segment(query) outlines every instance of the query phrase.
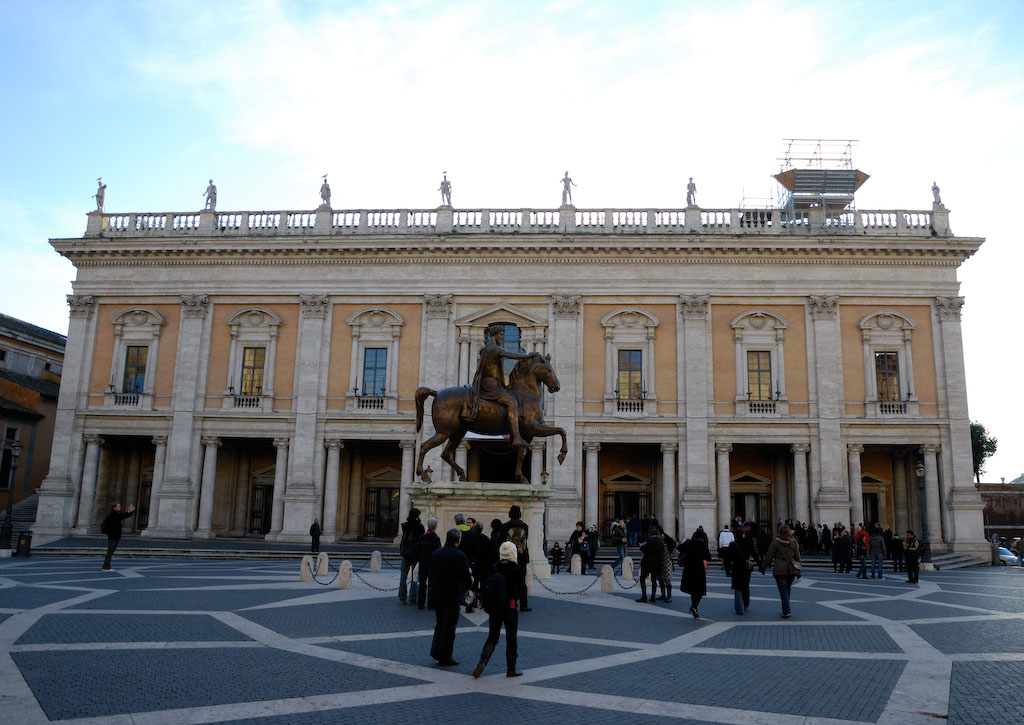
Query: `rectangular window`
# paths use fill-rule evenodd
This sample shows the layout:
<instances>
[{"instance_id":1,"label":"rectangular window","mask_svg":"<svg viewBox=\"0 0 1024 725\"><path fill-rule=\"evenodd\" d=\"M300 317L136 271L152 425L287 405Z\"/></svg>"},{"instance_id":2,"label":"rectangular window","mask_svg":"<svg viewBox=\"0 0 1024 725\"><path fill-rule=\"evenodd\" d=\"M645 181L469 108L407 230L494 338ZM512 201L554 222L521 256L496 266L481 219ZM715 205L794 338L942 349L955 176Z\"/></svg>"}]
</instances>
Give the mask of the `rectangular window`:
<instances>
[{"instance_id":1,"label":"rectangular window","mask_svg":"<svg viewBox=\"0 0 1024 725\"><path fill-rule=\"evenodd\" d=\"M618 350L618 395L620 399L631 400L640 400L643 396L642 363L642 350Z\"/></svg>"},{"instance_id":2,"label":"rectangular window","mask_svg":"<svg viewBox=\"0 0 1024 725\"><path fill-rule=\"evenodd\" d=\"M243 357L240 394L254 396L262 395L266 347L246 347L243 351Z\"/></svg>"},{"instance_id":3,"label":"rectangular window","mask_svg":"<svg viewBox=\"0 0 1024 725\"><path fill-rule=\"evenodd\" d=\"M7 354L7 350L0 350L0 362L6 361Z\"/></svg>"},{"instance_id":4,"label":"rectangular window","mask_svg":"<svg viewBox=\"0 0 1024 725\"><path fill-rule=\"evenodd\" d=\"M386 389L387 348L365 348L364 353L364 364L363 369L362 392L363 396L371 396L384 397Z\"/></svg>"},{"instance_id":5,"label":"rectangular window","mask_svg":"<svg viewBox=\"0 0 1024 725\"><path fill-rule=\"evenodd\" d=\"M875 352L876 389L879 402L900 402L900 394L898 360L898 352Z\"/></svg>"},{"instance_id":6,"label":"rectangular window","mask_svg":"<svg viewBox=\"0 0 1024 725\"><path fill-rule=\"evenodd\" d=\"M769 351L747 351L747 384L748 400L761 401L770 401L773 397L772 372L771 367L771 355Z\"/></svg>"},{"instance_id":7,"label":"rectangular window","mask_svg":"<svg viewBox=\"0 0 1024 725\"><path fill-rule=\"evenodd\" d=\"M125 366L121 392L138 394L144 392L145 376L148 354L148 346L130 346L126 346Z\"/></svg>"}]
</instances>

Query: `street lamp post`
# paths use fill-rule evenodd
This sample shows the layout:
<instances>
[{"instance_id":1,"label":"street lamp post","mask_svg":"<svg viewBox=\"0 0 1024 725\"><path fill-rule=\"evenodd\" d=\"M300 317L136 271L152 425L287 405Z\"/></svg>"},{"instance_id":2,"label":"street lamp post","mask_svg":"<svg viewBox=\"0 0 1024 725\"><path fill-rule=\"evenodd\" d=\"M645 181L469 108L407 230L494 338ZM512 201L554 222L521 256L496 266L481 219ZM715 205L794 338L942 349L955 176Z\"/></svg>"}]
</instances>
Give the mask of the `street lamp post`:
<instances>
[{"instance_id":1,"label":"street lamp post","mask_svg":"<svg viewBox=\"0 0 1024 725\"><path fill-rule=\"evenodd\" d=\"M13 530L12 517L15 474L17 467L17 463L21 450L21 444L18 440L4 439L2 449L11 451L11 460L9 476L7 483L7 495L6 518L4 523L0 528L0 547L10 549Z\"/></svg>"},{"instance_id":2,"label":"street lamp post","mask_svg":"<svg viewBox=\"0 0 1024 725\"><path fill-rule=\"evenodd\" d=\"M921 542L923 553L922 561L930 561L930 546L926 515L925 488L925 480L924 482L925 468L923 462L919 460L916 464L915 471L917 483L920 513L921 531Z\"/></svg>"}]
</instances>

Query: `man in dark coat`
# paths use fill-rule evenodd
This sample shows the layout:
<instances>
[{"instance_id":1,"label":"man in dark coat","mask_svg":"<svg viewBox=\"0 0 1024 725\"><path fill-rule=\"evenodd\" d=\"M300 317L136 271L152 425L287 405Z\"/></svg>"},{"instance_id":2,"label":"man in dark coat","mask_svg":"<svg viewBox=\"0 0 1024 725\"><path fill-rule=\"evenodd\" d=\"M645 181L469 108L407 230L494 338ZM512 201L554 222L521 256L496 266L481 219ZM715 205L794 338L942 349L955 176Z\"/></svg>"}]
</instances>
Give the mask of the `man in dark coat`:
<instances>
[{"instance_id":1,"label":"man in dark coat","mask_svg":"<svg viewBox=\"0 0 1024 725\"><path fill-rule=\"evenodd\" d=\"M309 533L311 537L311 553L319 553L319 542L321 534L321 528L318 519L315 518L313 523L310 528Z\"/></svg>"},{"instance_id":2,"label":"man in dark coat","mask_svg":"<svg viewBox=\"0 0 1024 725\"><path fill-rule=\"evenodd\" d=\"M517 505L512 505L509 511L510 520L503 524L503 532L506 540L515 544L517 548L517 563L525 572L530 560L528 546L529 526L522 518L521 508ZM528 605L528 599L526 587L524 587L519 602L519 612L525 612L532 611Z\"/></svg>"},{"instance_id":3,"label":"man in dark coat","mask_svg":"<svg viewBox=\"0 0 1024 725\"><path fill-rule=\"evenodd\" d=\"M525 590L523 571L516 562L517 552L513 542L503 542L499 548L499 561L493 568L494 572L501 575L504 581L504 600L500 606L500 610L489 612L489 633L482 650L480 660L472 674L477 679L483 672L498 643L502 625L506 634L506 650L507 678L517 677L524 674L516 669L517 657L517 636L518 620L517 601Z\"/></svg>"},{"instance_id":4,"label":"man in dark coat","mask_svg":"<svg viewBox=\"0 0 1024 725\"><path fill-rule=\"evenodd\" d=\"M106 533L108 540L107 552L101 569L106 572L110 572L114 571L111 567L111 559L122 535L122 521L135 513L135 506L130 504L127 512L121 512L121 503L115 502L100 528Z\"/></svg>"},{"instance_id":5,"label":"man in dark coat","mask_svg":"<svg viewBox=\"0 0 1024 725\"><path fill-rule=\"evenodd\" d=\"M429 599L435 611L436 623L430 653L431 657L437 660L440 667L449 667L459 664L452 658L456 625L460 614L460 608L466 592L472 584L468 561L464 553L459 550L463 532L456 528L451 528L447 533L445 545L433 553L430 558L430 586Z\"/></svg>"},{"instance_id":6,"label":"man in dark coat","mask_svg":"<svg viewBox=\"0 0 1024 725\"><path fill-rule=\"evenodd\" d=\"M905 552L906 568L908 576L907 583L918 583L919 579L919 558L923 553L923 549L919 540L917 540L913 531L907 529L906 534Z\"/></svg>"},{"instance_id":7,"label":"man in dark coat","mask_svg":"<svg viewBox=\"0 0 1024 725\"><path fill-rule=\"evenodd\" d=\"M411 508L407 516L407 520L401 524L401 535L399 550L401 558L400 581L398 596L400 603L405 604L409 595L407 581L410 571L414 569L417 564L417 551L418 543L425 531L420 519L420 510L416 508Z\"/></svg>"},{"instance_id":8,"label":"man in dark coat","mask_svg":"<svg viewBox=\"0 0 1024 725\"><path fill-rule=\"evenodd\" d=\"M663 559L665 552L664 542L660 537L656 528L652 526L647 530L647 539L640 545L643 555L640 568L640 582L642 597L636 601L655 603L657 592L657 584L663 564ZM651 582L651 597L648 601L646 590L646 579L649 575Z\"/></svg>"},{"instance_id":9,"label":"man in dark coat","mask_svg":"<svg viewBox=\"0 0 1024 725\"><path fill-rule=\"evenodd\" d=\"M419 565L419 584L417 596L417 603L418 609L424 609L427 601L428 584L430 586L430 562L432 554L442 546L440 540L435 532L439 521L434 517L429 517L427 521L427 529L421 537L417 545L416 554Z\"/></svg>"}]
</instances>

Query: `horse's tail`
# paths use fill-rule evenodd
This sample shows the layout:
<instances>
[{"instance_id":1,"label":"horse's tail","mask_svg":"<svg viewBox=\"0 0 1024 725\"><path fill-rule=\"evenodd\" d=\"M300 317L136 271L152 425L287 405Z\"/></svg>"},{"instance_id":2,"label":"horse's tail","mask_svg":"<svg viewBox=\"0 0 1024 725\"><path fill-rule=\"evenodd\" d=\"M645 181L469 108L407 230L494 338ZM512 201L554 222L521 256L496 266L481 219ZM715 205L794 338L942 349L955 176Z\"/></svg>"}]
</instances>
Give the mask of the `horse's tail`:
<instances>
[{"instance_id":1,"label":"horse's tail","mask_svg":"<svg viewBox=\"0 0 1024 725\"><path fill-rule=\"evenodd\" d=\"M420 431L422 426L424 411L424 402L428 397L436 395L436 391L425 386L418 388L415 392L416 416L416 432Z\"/></svg>"}]
</instances>

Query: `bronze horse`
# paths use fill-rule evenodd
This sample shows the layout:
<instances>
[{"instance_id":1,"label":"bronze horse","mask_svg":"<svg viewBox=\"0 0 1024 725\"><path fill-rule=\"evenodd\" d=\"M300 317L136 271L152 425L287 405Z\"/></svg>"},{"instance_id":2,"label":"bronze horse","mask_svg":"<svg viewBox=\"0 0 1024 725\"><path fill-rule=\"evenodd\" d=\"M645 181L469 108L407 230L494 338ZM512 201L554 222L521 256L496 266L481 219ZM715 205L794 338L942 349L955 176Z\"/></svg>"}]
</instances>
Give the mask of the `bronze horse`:
<instances>
[{"instance_id":1,"label":"bronze horse","mask_svg":"<svg viewBox=\"0 0 1024 725\"><path fill-rule=\"evenodd\" d=\"M469 422L463 417L469 409L469 396L472 386L459 386L436 391L427 387L421 387L416 390L416 431L422 428L425 398L436 396L430 413L436 435L421 444L415 474L428 484L431 480L423 471L424 456L429 450L448 441L440 457L457 473L459 481L466 481L466 472L455 462L454 453L468 431L492 435L509 434L509 425L503 405L481 398L477 417ZM509 391L518 400L520 435L527 445L535 437L560 435L563 443L557 460L561 465L567 453L566 433L563 428L544 425L541 404L541 384L545 385L551 394L560 390L560 383L550 363L550 357L534 353L516 364L509 377ZM529 483L521 470L527 449L525 445L518 447L515 475L520 483Z\"/></svg>"}]
</instances>

